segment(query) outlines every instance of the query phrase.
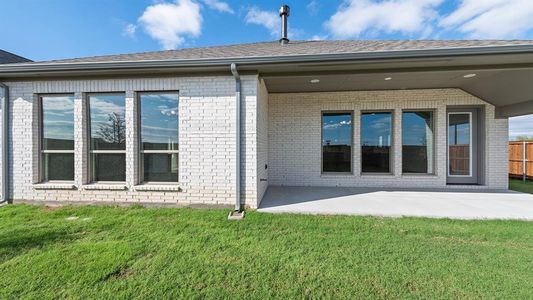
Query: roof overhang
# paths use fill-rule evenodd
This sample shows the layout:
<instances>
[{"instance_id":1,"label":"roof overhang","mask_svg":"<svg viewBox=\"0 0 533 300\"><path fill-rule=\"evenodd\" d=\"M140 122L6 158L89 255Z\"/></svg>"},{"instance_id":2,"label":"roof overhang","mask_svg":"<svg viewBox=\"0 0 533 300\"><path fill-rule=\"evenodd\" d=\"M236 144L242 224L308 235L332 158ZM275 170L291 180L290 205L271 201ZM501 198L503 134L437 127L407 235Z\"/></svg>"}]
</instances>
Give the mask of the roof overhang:
<instances>
[{"instance_id":1,"label":"roof overhang","mask_svg":"<svg viewBox=\"0 0 533 300\"><path fill-rule=\"evenodd\" d=\"M163 60L53 63L35 63L0 65L0 81L64 78L71 78L123 76L163 76L167 75L180 76L210 73L219 73L230 74L230 64L236 63L240 73L258 73L264 77L270 92L290 92L397 89L440 88L460 88L496 106L500 117L505 117L533 113L533 85L529 82L533 75L533 45L514 45L508 46L457 48L416 50L386 51L340 54L300 55L260 57L242 57L207 59ZM316 77L321 77L321 85L310 85L309 80ZM466 79L462 76L469 73L476 73L477 77ZM394 77L385 83L383 77Z\"/></svg>"}]
</instances>

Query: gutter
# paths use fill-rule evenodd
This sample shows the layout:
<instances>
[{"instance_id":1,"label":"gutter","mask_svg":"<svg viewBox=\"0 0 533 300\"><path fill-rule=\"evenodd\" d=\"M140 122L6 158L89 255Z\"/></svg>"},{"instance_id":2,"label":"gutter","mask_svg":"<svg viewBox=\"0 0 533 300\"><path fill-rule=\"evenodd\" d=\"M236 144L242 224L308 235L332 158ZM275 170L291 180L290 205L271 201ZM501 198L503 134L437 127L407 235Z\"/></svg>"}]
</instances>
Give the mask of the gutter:
<instances>
[{"instance_id":1,"label":"gutter","mask_svg":"<svg viewBox=\"0 0 533 300\"><path fill-rule=\"evenodd\" d=\"M236 113L235 117L236 129L235 135L236 141L236 154L235 185L235 205L234 212L230 213L228 219L236 219L241 218L245 215L242 211L241 198L241 177L240 173L241 161L241 141L240 137L241 129L241 123L240 119L241 109L241 83L240 74L238 73L237 66L234 62L230 66L231 71L235 79L235 107Z\"/></svg>"},{"instance_id":2,"label":"gutter","mask_svg":"<svg viewBox=\"0 0 533 300\"><path fill-rule=\"evenodd\" d=\"M511 45L507 46L479 47L413 50L378 51L370 52L326 54L305 55L271 56L238 57L207 59L183 59L161 60L126 61L77 62L53 62L12 64L0 65L0 76L19 75L34 72L46 72L104 70L121 70L151 68L158 68L197 67L201 68L214 67L224 67L228 65L235 64L246 67L271 64L301 63L370 60L387 59L422 58L447 57L481 55L520 54L533 53L533 45Z\"/></svg>"},{"instance_id":3,"label":"gutter","mask_svg":"<svg viewBox=\"0 0 533 300\"><path fill-rule=\"evenodd\" d=\"M1 183L2 187L0 197L0 205L7 203L9 185L8 176L9 171L8 158L8 148L9 120L9 89L5 84L0 83L0 88L4 89L4 99L0 103L2 110L1 123L2 131L1 135L2 135L1 155L2 153L1 168L2 176Z\"/></svg>"}]
</instances>

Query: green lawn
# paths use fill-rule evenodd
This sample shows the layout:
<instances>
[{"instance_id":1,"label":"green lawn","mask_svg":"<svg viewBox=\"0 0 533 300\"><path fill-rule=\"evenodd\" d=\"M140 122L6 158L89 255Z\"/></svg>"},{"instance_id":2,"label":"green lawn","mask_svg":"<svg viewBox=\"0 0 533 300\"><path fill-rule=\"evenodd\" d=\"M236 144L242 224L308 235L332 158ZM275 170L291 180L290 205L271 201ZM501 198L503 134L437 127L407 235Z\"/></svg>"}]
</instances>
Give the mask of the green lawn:
<instances>
[{"instance_id":1,"label":"green lawn","mask_svg":"<svg viewBox=\"0 0 533 300\"><path fill-rule=\"evenodd\" d=\"M533 298L533 223L518 221L466 221L406 218L392 219L365 217L287 215L274 215L250 212L243 221L226 221L227 210L162 209L93 207L67 207L58 209L21 205L0 206L0 299L31 298L186 298L368 298Z\"/></svg>"},{"instance_id":2,"label":"green lawn","mask_svg":"<svg viewBox=\"0 0 533 300\"><path fill-rule=\"evenodd\" d=\"M525 182L521 180L515 179L509 179L509 188L516 191L533 194L533 181L527 181Z\"/></svg>"}]
</instances>

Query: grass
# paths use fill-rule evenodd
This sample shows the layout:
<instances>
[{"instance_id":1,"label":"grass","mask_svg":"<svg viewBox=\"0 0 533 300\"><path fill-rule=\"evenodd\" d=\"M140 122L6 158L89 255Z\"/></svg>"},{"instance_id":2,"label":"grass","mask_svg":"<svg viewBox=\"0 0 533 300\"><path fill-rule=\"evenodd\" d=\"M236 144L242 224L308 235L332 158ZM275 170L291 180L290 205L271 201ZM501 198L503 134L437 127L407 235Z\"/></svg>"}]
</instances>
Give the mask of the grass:
<instances>
[{"instance_id":1,"label":"grass","mask_svg":"<svg viewBox=\"0 0 533 300\"><path fill-rule=\"evenodd\" d=\"M524 181L517 179L509 179L509 189L520 192L533 194L533 181Z\"/></svg>"},{"instance_id":2,"label":"grass","mask_svg":"<svg viewBox=\"0 0 533 300\"><path fill-rule=\"evenodd\" d=\"M407 218L387 219L369 217L276 215L249 212L243 221L226 221L227 210L161 209L97 207L67 207L56 209L35 206L9 205L0 208L0 299L27 298L43 299L60 298L233 298L528 298L533 296L533 223L518 221L468 221Z\"/></svg>"}]
</instances>

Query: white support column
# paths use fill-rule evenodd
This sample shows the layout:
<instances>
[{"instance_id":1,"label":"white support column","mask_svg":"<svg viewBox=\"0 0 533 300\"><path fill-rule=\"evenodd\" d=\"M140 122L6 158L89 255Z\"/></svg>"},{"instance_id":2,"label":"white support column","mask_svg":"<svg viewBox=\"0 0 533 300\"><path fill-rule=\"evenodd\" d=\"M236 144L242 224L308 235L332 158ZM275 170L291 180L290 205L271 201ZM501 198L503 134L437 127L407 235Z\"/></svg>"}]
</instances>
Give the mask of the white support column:
<instances>
[{"instance_id":1,"label":"white support column","mask_svg":"<svg viewBox=\"0 0 533 300\"><path fill-rule=\"evenodd\" d=\"M0 83L0 139L2 142L0 149L0 205L7 203L7 195L6 191L7 184L6 169L8 164L6 154L8 146L7 134L6 125L7 121L6 116L8 115L6 110L7 106L6 103L9 101L8 96L8 87Z\"/></svg>"},{"instance_id":2,"label":"white support column","mask_svg":"<svg viewBox=\"0 0 533 300\"><path fill-rule=\"evenodd\" d=\"M138 111L137 98L135 92L131 91L126 91L126 111L125 115L126 121L126 183L130 188L139 183L140 179L138 171L139 158L138 127Z\"/></svg>"},{"instance_id":3,"label":"white support column","mask_svg":"<svg viewBox=\"0 0 533 300\"><path fill-rule=\"evenodd\" d=\"M38 94L33 94L32 101L32 115L31 113L32 121L31 119L32 129L32 182L35 183L39 183L41 179L40 172L41 172L40 159L40 135L41 137L40 128L40 100Z\"/></svg>"},{"instance_id":4,"label":"white support column","mask_svg":"<svg viewBox=\"0 0 533 300\"><path fill-rule=\"evenodd\" d=\"M392 166L392 170L393 175L398 177L402 175L402 110L398 108L393 111L393 129L391 133L392 135L392 153L393 157Z\"/></svg>"},{"instance_id":5,"label":"white support column","mask_svg":"<svg viewBox=\"0 0 533 300\"><path fill-rule=\"evenodd\" d=\"M360 107L355 108L353 113L352 128L353 137L352 148L353 146L352 153L352 158L353 174L358 177L360 176L362 171L361 164L362 161L361 156L361 112Z\"/></svg>"},{"instance_id":6,"label":"white support column","mask_svg":"<svg viewBox=\"0 0 533 300\"><path fill-rule=\"evenodd\" d=\"M74 96L74 131L75 169L75 185L80 186L89 182L88 165L88 151L89 135L87 125L87 102L85 99L84 94L80 92L76 92Z\"/></svg>"}]
</instances>

